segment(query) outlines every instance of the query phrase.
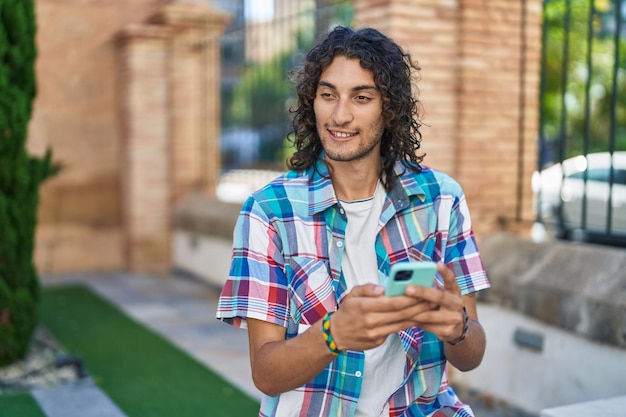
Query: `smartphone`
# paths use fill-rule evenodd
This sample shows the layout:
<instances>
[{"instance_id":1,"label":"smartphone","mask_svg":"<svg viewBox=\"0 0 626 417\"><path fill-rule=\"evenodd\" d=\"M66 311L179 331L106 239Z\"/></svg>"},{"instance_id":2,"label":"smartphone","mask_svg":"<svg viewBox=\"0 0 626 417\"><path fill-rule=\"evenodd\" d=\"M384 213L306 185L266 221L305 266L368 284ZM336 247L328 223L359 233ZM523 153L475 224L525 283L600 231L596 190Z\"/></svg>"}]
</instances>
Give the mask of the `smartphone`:
<instances>
[{"instance_id":1,"label":"smartphone","mask_svg":"<svg viewBox=\"0 0 626 417\"><path fill-rule=\"evenodd\" d=\"M423 261L417 262L414 261L410 262L405 262L397 263L391 266L389 277L384 295L391 296L403 295L407 285L415 285L428 287L432 287L437 271L437 266L435 262L427 261Z\"/></svg>"}]
</instances>

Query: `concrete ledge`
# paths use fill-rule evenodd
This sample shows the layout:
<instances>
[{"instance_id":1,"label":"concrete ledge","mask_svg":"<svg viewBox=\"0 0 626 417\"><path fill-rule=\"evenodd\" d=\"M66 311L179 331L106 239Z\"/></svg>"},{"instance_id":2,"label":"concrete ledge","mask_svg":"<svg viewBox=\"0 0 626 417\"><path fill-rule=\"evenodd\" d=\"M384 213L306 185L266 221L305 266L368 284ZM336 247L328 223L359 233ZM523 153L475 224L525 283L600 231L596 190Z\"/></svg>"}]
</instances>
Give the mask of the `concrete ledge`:
<instances>
[{"instance_id":1,"label":"concrete ledge","mask_svg":"<svg viewBox=\"0 0 626 417\"><path fill-rule=\"evenodd\" d=\"M626 396L615 398L588 402L560 407L546 409L541 412L540 417L587 417L592 416L615 417L620 417L624 416L624 410L626 410Z\"/></svg>"},{"instance_id":2,"label":"concrete ledge","mask_svg":"<svg viewBox=\"0 0 626 417\"><path fill-rule=\"evenodd\" d=\"M594 340L620 347L626 347L626 249L605 246L557 241L542 243L535 243L508 233L499 233L481 240L479 247L493 288L479 294L479 301L494 304L520 312L528 317L584 336ZM200 194L191 194L176 205L173 222L175 230L186 233L188 241L194 236L209 238L204 244L211 245L217 242L219 248L231 246L233 229L241 207L240 203L225 203ZM195 264L191 269L196 273L207 266L206 259L201 255L183 248L195 246L178 243L178 250L181 254L179 258L188 257L180 266ZM220 271L212 280L220 282L225 279L224 271ZM220 250L220 259L226 254L225 250ZM194 256L199 260L193 261Z\"/></svg>"},{"instance_id":3,"label":"concrete ledge","mask_svg":"<svg viewBox=\"0 0 626 417\"><path fill-rule=\"evenodd\" d=\"M232 239L226 239L209 235L177 229L173 232L172 245L174 260L174 266L180 272L188 273L209 283L216 287L221 289L229 274L230 265L230 261L232 253Z\"/></svg>"},{"instance_id":4,"label":"concrete ledge","mask_svg":"<svg viewBox=\"0 0 626 417\"><path fill-rule=\"evenodd\" d=\"M233 230L242 205L241 203L226 203L202 194L189 194L179 201L176 205L174 209L173 223L174 229L231 240L233 236Z\"/></svg>"},{"instance_id":5,"label":"concrete ledge","mask_svg":"<svg viewBox=\"0 0 626 417\"><path fill-rule=\"evenodd\" d=\"M626 249L615 248L596 245L572 243L559 241L537 244L506 233L501 233L490 237L480 242L480 250L493 288L480 294L479 300L513 309L538 320L585 336L598 341L621 347L626 347Z\"/></svg>"}]
</instances>

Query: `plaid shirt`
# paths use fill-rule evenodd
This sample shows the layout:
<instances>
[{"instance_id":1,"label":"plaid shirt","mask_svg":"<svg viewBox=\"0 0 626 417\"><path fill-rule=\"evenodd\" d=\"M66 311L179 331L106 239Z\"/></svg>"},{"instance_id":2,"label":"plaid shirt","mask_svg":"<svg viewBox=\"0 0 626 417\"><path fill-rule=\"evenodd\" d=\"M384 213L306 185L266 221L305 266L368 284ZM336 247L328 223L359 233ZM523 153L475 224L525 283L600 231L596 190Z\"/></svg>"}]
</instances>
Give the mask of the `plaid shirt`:
<instances>
[{"instance_id":1,"label":"plaid shirt","mask_svg":"<svg viewBox=\"0 0 626 417\"><path fill-rule=\"evenodd\" d=\"M216 317L237 327L245 327L245 319L249 317L277 324L286 328L286 339L293 338L321 319L326 312L336 310L348 292L342 275L341 264L347 219L335 194L326 164L319 160L317 166L305 172L288 172L253 194L244 204L234 231L234 244L230 275L222 290ZM457 182L443 173L424 167L421 173L409 172L399 162L394 169L400 176L386 198L379 221L379 229L375 244L380 282L386 284L391 263L426 260L442 261L454 270L462 293L466 294L490 287L477 249L463 192ZM398 333L407 356L404 383L389 399L390 416L473 416L471 409L460 402L448 384L443 343L432 334L416 327ZM290 410L289 416L353 416L359 396L365 354L361 351L348 351L341 354L311 381L296 390L273 397L263 396L259 416L276 416L286 398L303 402L303 410Z\"/></svg>"}]
</instances>

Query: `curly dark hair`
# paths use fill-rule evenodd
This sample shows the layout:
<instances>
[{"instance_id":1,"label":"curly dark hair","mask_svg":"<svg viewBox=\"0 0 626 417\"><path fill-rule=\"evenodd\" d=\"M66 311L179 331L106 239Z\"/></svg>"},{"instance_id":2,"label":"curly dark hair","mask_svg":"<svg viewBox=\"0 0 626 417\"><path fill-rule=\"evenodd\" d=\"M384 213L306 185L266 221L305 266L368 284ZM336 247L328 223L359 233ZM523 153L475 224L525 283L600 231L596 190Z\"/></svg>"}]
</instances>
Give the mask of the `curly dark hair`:
<instances>
[{"instance_id":1,"label":"curly dark hair","mask_svg":"<svg viewBox=\"0 0 626 417\"><path fill-rule=\"evenodd\" d=\"M419 113L420 103L412 94L412 70L419 71L419 67L411 59L410 54L406 53L392 40L377 30L370 28L356 30L339 26L334 29L316 46L307 54L303 65L292 73L297 99L296 107L291 109L294 136L292 140L296 150L292 157L286 163L290 169L302 171L314 166L323 148L317 130L314 109L314 101L322 72L330 65L336 56L344 56L349 59L359 59L361 67L373 73L375 84L383 96L382 114L385 125L381 142L381 156L383 167L380 177L386 189L390 190L395 178L394 167L396 161L402 161L405 167L416 172L421 171L420 164L425 156L415 153L420 147L421 139Z\"/></svg>"}]
</instances>

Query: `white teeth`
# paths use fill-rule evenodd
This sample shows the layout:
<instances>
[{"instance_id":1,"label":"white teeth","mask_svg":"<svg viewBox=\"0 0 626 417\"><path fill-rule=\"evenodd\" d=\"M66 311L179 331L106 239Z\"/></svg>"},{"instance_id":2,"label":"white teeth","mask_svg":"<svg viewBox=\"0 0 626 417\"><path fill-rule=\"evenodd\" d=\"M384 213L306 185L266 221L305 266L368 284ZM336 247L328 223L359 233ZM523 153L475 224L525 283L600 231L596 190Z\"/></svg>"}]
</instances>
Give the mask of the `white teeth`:
<instances>
[{"instance_id":1,"label":"white teeth","mask_svg":"<svg viewBox=\"0 0 626 417\"><path fill-rule=\"evenodd\" d=\"M354 133L350 133L336 132L332 132L333 135L340 138L346 138L354 135Z\"/></svg>"}]
</instances>

